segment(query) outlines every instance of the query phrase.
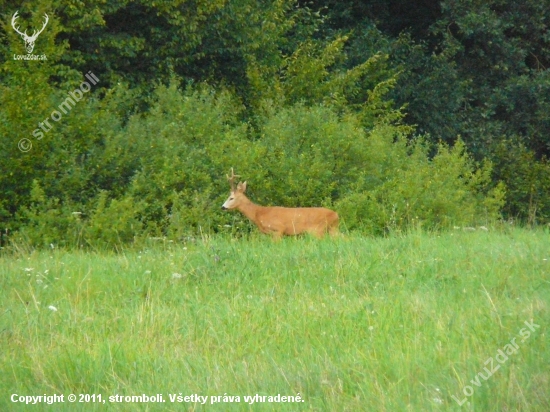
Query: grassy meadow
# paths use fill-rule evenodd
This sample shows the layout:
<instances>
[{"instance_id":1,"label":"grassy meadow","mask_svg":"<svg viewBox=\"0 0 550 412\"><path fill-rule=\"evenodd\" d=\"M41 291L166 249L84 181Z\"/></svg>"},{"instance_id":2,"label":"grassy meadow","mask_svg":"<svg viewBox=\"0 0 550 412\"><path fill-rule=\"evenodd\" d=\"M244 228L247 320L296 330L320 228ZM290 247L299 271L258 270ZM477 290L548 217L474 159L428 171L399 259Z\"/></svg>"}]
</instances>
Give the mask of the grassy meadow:
<instances>
[{"instance_id":1,"label":"grassy meadow","mask_svg":"<svg viewBox=\"0 0 550 412\"><path fill-rule=\"evenodd\" d=\"M258 235L243 239L211 237L182 244L154 241L147 247L109 252L46 250L41 251L5 250L0 260L0 411L182 411L274 411L550 411L550 240L548 230L503 229L469 232L459 230L438 234L415 232L380 239L350 235L332 239L286 238L279 242ZM10 401L13 396L65 394L65 403L27 405ZM163 395L164 403L109 402L109 396ZM298 396L299 402L246 402L244 396ZM68 403L68 394L101 394L102 402ZM195 395L208 396L206 403L171 401L170 397Z\"/></svg>"}]
</instances>

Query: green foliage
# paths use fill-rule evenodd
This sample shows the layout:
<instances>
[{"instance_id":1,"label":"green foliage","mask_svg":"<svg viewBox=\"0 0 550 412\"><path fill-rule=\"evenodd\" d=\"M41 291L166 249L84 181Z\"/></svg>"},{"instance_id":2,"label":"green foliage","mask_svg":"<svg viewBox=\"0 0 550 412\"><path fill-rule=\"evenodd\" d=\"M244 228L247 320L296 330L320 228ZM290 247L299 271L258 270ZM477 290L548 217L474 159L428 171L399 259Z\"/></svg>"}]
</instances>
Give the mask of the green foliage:
<instances>
[{"instance_id":1,"label":"green foliage","mask_svg":"<svg viewBox=\"0 0 550 412\"><path fill-rule=\"evenodd\" d=\"M253 163L253 154L248 151L247 126L238 120L240 108L228 93L217 93L206 87L196 91L190 89L182 94L177 88L177 82L168 88L160 85L150 112L145 116L137 114L130 116L125 128L100 135L101 143L87 149L85 159L79 162L82 149L72 145L52 154L52 161L65 157L67 164L55 180L44 177L40 180L44 187L38 203L20 215L19 221L27 226L26 236L35 243L110 245L131 241L138 235L167 235L178 238L198 232L199 227L209 230L218 230L226 216L204 212L213 208L213 202L221 203L221 198L227 191L223 173L232 165L243 163L244 159ZM120 107L119 97L113 96L103 101L106 107ZM59 150L65 147L63 142L52 142L53 148ZM71 231L76 215L72 212L77 212L78 232ZM84 121L76 116L81 128L94 118ZM48 226L64 228L49 233ZM55 197L54 193L61 193L61 198Z\"/></svg>"},{"instance_id":2,"label":"green foliage","mask_svg":"<svg viewBox=\"0 0 550 412\"><path fill-rule=\"evenodd\" d=\"M271 205L298 206L314 206L324 203L331 204L345 188L349 187L361 165L364 158L361 151L365 139L365 135L356 119L350 117L348 121L341 121L334 111L326 107L318 106L309 108L299 104L292 107L275 112L266 120L261 129L261 137L257 142L263 154L261 164L257 165L254 171L254 178L258 182L250 182L254 193L258 193L258 199Z\"/></svg>"},{"instance_id":3,"label":"green foliage","mask_svg":"<svg viewBox=\"0 0 550 412\"><path fill-rule=\"evenodd\" d=\"M148 222L149 230L157 235L164 234L189 235L198 231L199 227L217 230L223 221L218 214L204 213L215 205L227 191L224 174L232 166L255 161L255 154L250 149L246 125L238 120L241 108L228 92L215 93L211 88L203 87L196 90L189 88L182 94L174 82L170 87L160 86L150 113L144 117L137 115L131 118L126 131L107 144L107 151L121 150L124 161L119 163L122 169L131 158L135 172L127 190L130 195L144 202L143 220Z\"/></svg>"},{"instance_id":4,"label":"green foliage","mask_svg":"<svg viewBox=\"0 0 550 412\"><path fill-rule=\"evenodd\" d=\"M393 109L393 102L386 97L396 83L396 72L387 65L388 56L374 52L363 56L359 63L349 67L344 49L348 40L348 36L338 36L333 40L326 42L308 40L300 44L293 53L283 59L276 73L271 70L265 70L252 63L248 71L248 76L255 101L250 101L259 115L274 108L291 107L297 104L316 105L320 104L334 109L341 113L353 113L359 115L364 127L371 128L378 122L399 122L403 115L400 110Z\"/></svg>"},{"instance_id":5,"label":"green foliage","mask_svg":"<svg viewBox=\"0 0 550 412\"><path fill-rule=\"evenodd\" d=\"M442 57L453 64L454 74L462 86L459 90L463 104L455 109L456 120L450 122L455 130L463 135L471 152L479 158L485 156L489 157L497 167L496 179L502 179L508 188L507 204L504 210L507 216L532 222L548 222L549 199L546 195L548 184L548 167L546 159L550 153L550 96L550 33L548 24L550 5L548 1L527 1L519 3L510 1L470 2L442 2L443 17L434 27L434 32L443 38Z\"/></svg>"},{"instance_id":6,"label":"green foliage","mask_svg":"<svg viewBox=\"0 0 550 412\"><path fill-rule=\"evenodd\" d=\"M496 219L501 199L500 188L493 194L488 194L489 168L476 169L459 143L451 150L441 144L436 156L430 160L428 146L421 141L408 142L409 130L382 117L369 131L364 127L362 114L343 113L333 107L301 104L266 110L256 133L240 119L243 109L228 91L217 92L206 86L180 91L176 81L169 86L159 86L148 113L131 115L123 127L118 120L116 129L101 136L101 145L86 146L86 160L78 162L83 147L52 141L52 159L66 159L64 172L52 178L46 175L36 181L31 192L31 202L18 217L25 228L24 233L31 243L44 244L111 246L149 236L180 240L197 233L227 231L226 226L243 224L246 220L242 216L220 211L220 206L229 191L224 175L232 166L249 184L249 194L254 201L266 205L336 207L349 228L382 234L389 229L401 230L421 220L426 227L447 227L452 224L470 224ZM83 119L77 113L67 124L79 120L84 139L92 133L84 128L89 123L106 121L102 116ZM103 100L104 107L120 107L119 97L111 96Z\"/></svg>"},{"instance_id":7,"label":"green foliage","mask_svg":"<svg viewBox=\"0 0 550 412\"><path fill-rule=\"evenodd\" d=\"M395 101L406 105L405 123L416 125L417 132L427 136L432 141L443 141L451 145L465 130L464 125L468 118L468 114L463 109L468 106L468 89L471 84L471 80L461 78L455 63L444 54L430 54L427 43L415 42L409 35L403 34L390 45L385 46L389 51L392 61L399 65L402 69L395 87L390 91L390 95ZM470 146L470 150L477 149Z\"/></svg>"},{"instance_id":8,"label":"green foliage","mask_svg":"<svg viewBox=\"0 0 550 412\"><path fill-rule=\"evenodd\" d=\"M246 94L247 88L245 72L249 62L253 60L267 66L280 59L280 50L289 44L287 37L289 31L303 36L309 26L307 13L295 7L295 0L282 0L272 2L245 0L227 2L223 0L163 1L152 2L143 0L130 2L124 0L107 2L95 0L87 3L85 9L63 2L54 2L53 7L64 22L63 37L70 39L72 47L64 57L64 62L83 71L92 69L111 86L121 81L125 81L147 94L153 90L150 78L167 84L174 73L182 78L230 84ZM305 24L296 27L301 20Z\"/></svg>"},{"instance_id":9,"label":"green foliage","mask_svg":"<svg viewBox=\"0 0 550 412\"><path fill-rule=\"evenodd\" d=\"M7 196L3 200L7 221L6 226L15 229L26 220L12 219L18 211L29 206L32 201L31 183L36 180L44 191L46 199L55 199L62 205L84 205L96 195L101 183L100 160L104 153L103 140L117 130L120 123L115 115L108 110L109 98L100 102L86 95L56 122L51 119L54 111L60 113L59 106L68 96L68 92L55 91L45 83L36 88L45 92L37 93L38 103L25 111L24 118L17 115L19 107L28 103L16 99L17 92L8 100L9 93L5 94L4 121L0 127L9 131L2 134L3 155L8 158L0 166L3 187ZM19 150L17 142L28 138L32 144L30 151L24 153ZM39 122L45 124L47 121L51 128L40 129ZM10 87L8 91L18 90L18 87ZM49 204L47 200L42 206Z\"/></svg>"},{"instance_id":10,"label":"green foliage","mask_svg":"<svg viewBox=\"0 0 550 412\"><path fill-rule=\"evenodd\" d=\"M495 165L501 164L506 168L509 164L499 147L517 139L531 155L535 170L546 170L546 159L550 154L550 123L548 114L550 110L550 29L548 25L550 5L549 1L446 1L439 3L422 3L412 7L404 7L402 1L380 4L373 2L338 2L324 0L315 2L318 7L327 6L327 23L332 30L351 31L347 55L353 64L358 64L360 57L377 50L390 56L390 66L396 66L401 70L396 84L389 95L399 106L406 105L405 123L417 126L417 131L433 142L444 141L452 145L460 134L469 151L478 161L488 157ZM508 193L505 214L525 219L532 208L528 196L520 194L521 190L512 189ZM507 186L518 187L517 179L511 171L495 175L494 180L503 179ZM538 210L548 209L545 196L534 196L539 198ZM545 186L543 173L537 183L531 181L528 186ZM546 213L537 214L537 222L547 222Z\"/></svg>"},{"instance_id":11,"label":"green foliage","mask_svg":"<svg viewBox=\"0 0 550 412\"><path fill-rule=\"evenodd\" d=\"M548 154L548 137L549 123L546 115L550 106L550 85L549 81L550 49L548 41L549 30L547 21L550 16L548 1L528 1L520 3L509 1L492 1L488 2L442 2L443 17L434 27L434 31L444 39L444 55L455 62L459 79L467 80L470 84L464 91L466 117L462 126L466 140L478 146L476 152L486 155L492 146L492 141L498 141L503 137L522 136L528 139L530 148L539 155Z\"/></svg>"},{"instance_id":12,"label":"green foliage","mask_svg":"<svg viewBox=\"0 0 550 412\"><path fill-rule=\"evenodd\" d=\"M504 200L504 188L500 185L490 190L490 167L476 168L464 150L464 146L460 141L451 149L441 143L432 161L428 155L428 147L420 140L409 143L401 137L396 140L390 130L381 128L370 134L367 148L370 166L363 171L355 184L355 190L336 204L349 229L360 228L372 233L381 233L389 231L401 231L408 227L420 225L431 228L448 228L454 225L467 225L486 224L497 219Z\"/></svg>"},{"instance_id":13,"label":"green foliage","mask_svg":"<svg viewBox=\"0 0 550 412\"><path fill-rule=\"evenodd\" d=\"M5 33L4 41L0 42L0 116L0 185L3 195L0 201L0 213L5 227L15 229L8 222L21 207L28 204L32 182L43 174L48 151L47 147L39 145L32 133L38 128L38 123L50 115L53 103L61 96L55 85L50 84L49 79L53 77L59 79L57 86L75 75L73 71L57 62L65 49L64 45L58 46L53 44L58 28L53 17L48 25L49 30L44 31L36 41L34 53L47 54L48 60L40 61L14 60L14 54L26 54L23 40L11 27L10 23L3 21L2 26ZM23 31L28 26L39 27L43 20L44 9L41 5L28 21L18 21ZM22 141L22 147L26 148L31 140L35 148L33 156L21 152L18 148L18 143ZM27 10L21 8L19 20L27 20Z\"/></svg>"},{"instance_id":14,"label":"green foliage","mask_svg":"<svg viewBox=\"0 0 550 412\"><path fill-rule=\"evenodd\" d=\"M513 140L504 141L497 147L494 156L499 161L495 165L495 176L506 182L508 202L503 210L510 219L525 222L531 225L539 223L545 223L550 221L550 165L546 157L539 161L535 158L534 153L526 148L523 144Z\"/></svg>"},{"instance_id":15,"label":"green foliage","mask_svg":"<svg viewBox=\"0 0 550 412\"><path fill-rule=\"evenodd\" d=\"M97 203L91 214L90 218L86 223L85 227L82 234L83 240L93 246L107 247L111 247L132 242L137 234L141 233L143 224L140 220L138 214L143 207L143 202L130 196L126 196L120 199L115 199L109 200L106 192L101 192L97 198Z\"/></svg>"},{"instance_id":16,"label":"green foliage","mask_svg":"<svg viewBox=\"0 0 550 412\"><path fill-rule=\"evenodd\" d=\"M73 205L68 202L63 202L59 198L47 196L45 191L37 180L33 180L29 205L21 208L18 212L19 218L22 222L25 222L25 226L19 230L19 235L28 243L38 246L48 246L52 245L57 246L68 246L72 247L77 246L74 242L79 236L80 230L80 213Z\"/></svg>"}]
</instances>

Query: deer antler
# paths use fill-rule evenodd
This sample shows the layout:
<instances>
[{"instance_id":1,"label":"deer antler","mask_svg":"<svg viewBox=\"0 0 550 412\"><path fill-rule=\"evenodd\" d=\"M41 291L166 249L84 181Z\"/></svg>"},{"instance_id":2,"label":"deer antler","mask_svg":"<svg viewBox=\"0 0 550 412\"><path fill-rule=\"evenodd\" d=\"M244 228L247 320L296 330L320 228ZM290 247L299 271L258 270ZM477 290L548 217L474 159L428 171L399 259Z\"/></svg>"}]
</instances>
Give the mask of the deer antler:
<instances>
[{"instance_id":1,"label":"deer antler","mask_svg":"<svg viewBox=\"0 0 550 412\"><path fill-rule=\"evenodd\" d=\"M230 184L231 190L234 191L236 190L235 185L235 178L240 177L239 175L235 175L234 172L233 168L231 168L231 176L227 175L226 176Z\"/></svg>"},{"instance_id":2,"label":"deer antler","mask_svg":"<svg viewBox=\"0 0 550 412\"><path fill-rule=\"evenodd\" d=\"M47 14L46 13L44 14L45 20L43 26L38 32L34 32L32 37L36 39L36 38L45 28L49 20L49 18Z\"/></svg>"},{"instance_id":3,"label":"deer antler","mask_svg":"<svg viewBox=\"0 0 550 412\"><path fill-rule=\"evenodd\" d=\"M17 19L19 18L18 13L18 11L16 11L13 16L12 19L12 26L17 33L24 37L28 37L27 33L26 35L26 29L24 33L21 32L15 24Z\"/></svg>"}]
</instances>

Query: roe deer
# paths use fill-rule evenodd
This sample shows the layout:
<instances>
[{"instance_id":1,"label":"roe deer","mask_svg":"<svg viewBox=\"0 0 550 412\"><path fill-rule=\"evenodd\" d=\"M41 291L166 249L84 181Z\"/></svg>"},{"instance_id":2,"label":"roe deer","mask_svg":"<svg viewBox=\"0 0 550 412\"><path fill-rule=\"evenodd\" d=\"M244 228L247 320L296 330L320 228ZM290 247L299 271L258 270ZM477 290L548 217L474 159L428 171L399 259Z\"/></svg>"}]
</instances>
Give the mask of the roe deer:
<instances>
[{"instance_id":1,"label":"roe deer","mask_svg":"<svg viewBox=\"0 0 550 412\"><path fill-rule=\"evenodd\" d=\"M255 204L246 197L245 193L247 185L246 181L235 186L235 178L238 177L231 168L231 177L227 176L231 189L229 197L222 206L223 210L237 209L249 219L256 224L260 231L266 234L270 234L275 238L279 238L285 235L297 235L303 233L309 233L320 238L324 236L327 232L333 235L338 234L338 228L339 218L337 213L329 209L316 207L306 208L266 207Z\"/></svg>"}]
</instances>

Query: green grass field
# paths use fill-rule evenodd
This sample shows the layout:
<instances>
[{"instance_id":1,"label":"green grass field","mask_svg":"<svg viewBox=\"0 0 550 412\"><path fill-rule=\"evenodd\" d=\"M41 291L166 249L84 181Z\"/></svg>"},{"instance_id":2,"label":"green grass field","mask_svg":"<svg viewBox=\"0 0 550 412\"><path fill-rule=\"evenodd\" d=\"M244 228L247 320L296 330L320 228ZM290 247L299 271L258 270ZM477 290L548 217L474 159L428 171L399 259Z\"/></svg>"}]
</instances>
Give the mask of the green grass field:
<instances>
[{"instance_id":1,"label":"green grass field","mask_svg":"<svg viewBox=\"0 0 550 412\"><path fill-rule=\"evenodd\" d=\"M147 248L110 253L52 250L6 252L0 259L0 411L146 411L194 411L273 410L304 411L550 411L550 343L547 335L550 324L550 240L548 231L509 230L498 231L452 232L437 234L416 233L386 238L344 236L335 239L287 238L277 243L260 236L247 239L212 238L181 244L156 242ZM111 402L108 397L162 394L164 403ZM64 394L64 403L24 405L24 396ZM172 401L169 397L194 395L207 396L206 403ZM279 394L297 402L267 401ZM67 401L69 393L78 395L75 404ZM97 395L81 403L80 394Z\"/></svg>"}]
</instances>

